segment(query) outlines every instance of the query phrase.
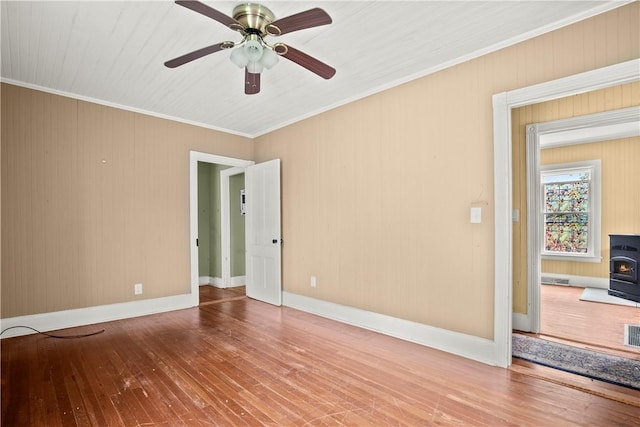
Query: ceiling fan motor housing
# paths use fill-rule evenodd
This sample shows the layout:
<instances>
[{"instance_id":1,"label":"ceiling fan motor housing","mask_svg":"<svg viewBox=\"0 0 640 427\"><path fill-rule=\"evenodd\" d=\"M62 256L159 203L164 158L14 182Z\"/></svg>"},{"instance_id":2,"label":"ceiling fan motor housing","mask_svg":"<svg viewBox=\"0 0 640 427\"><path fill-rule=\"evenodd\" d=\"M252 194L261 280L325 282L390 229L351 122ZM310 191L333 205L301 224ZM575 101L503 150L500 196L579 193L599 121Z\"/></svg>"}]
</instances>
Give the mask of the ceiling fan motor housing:
<instances>
[{"instance_id":1,"label":"ceiling fan motor housing","mask_svg":"<svg viewBox=\"0 0 640 427\"><path fill-rule=\"evenodd\" d=\"M274 21L275 17L272 11L266 7L258 4L250 3L245 3L235 7L233 11L233 18L241 24L244 28L244 33L253 34L267 35L265 34L275 35L279 34L279 30L276 26L267 27Z\"/></svg>"}]
</instances>

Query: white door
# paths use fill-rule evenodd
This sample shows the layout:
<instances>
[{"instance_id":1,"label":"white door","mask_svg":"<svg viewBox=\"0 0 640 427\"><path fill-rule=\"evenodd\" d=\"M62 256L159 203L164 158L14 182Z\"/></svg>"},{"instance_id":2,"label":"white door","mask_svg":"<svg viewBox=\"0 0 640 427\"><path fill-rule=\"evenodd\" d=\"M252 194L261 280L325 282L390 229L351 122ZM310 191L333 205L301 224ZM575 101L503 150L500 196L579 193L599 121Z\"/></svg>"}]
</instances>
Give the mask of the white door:
<instances>
[{"instance_id":1,"label":"white door","mask_svg":"<svg viewBox=\"0 0 640 427\"><path fill-rule=\"evenodd\" d=\"M248 297L279 306L281 302L281 244L280 195L280 159L270 161L250 166L245 169L246 233L246 293Z\"/></svg>"}]
</instances>

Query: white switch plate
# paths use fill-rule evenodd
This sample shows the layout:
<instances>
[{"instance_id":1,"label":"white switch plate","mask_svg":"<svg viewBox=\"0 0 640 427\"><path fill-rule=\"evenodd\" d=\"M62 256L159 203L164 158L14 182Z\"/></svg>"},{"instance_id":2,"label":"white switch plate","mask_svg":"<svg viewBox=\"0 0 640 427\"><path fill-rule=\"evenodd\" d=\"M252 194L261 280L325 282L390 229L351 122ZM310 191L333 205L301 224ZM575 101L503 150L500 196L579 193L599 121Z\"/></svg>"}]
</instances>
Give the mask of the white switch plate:
<instances>
[{"instance_id":1,"label":"white switch plate","mask_svg":"<svg viewBox=\"0 0 640 427\"><path fill-rule=\"evenodd\" d=\"M316 276L311 276L310 281L310 286L315 288L317 284L317 281Z\"/></svg>"},{"instance_id":2,"label":"white switch plate","mask_svg":"<svg viewBox=\"0 0 640 427\"><path fill-rule=\"evenodd\" d=\"M135 295L139 295L143 293L143 287L142 283L138 283L134 284L134 293Z\"/></svg>"},{"instance_id":3,"label":"white switch plate","mask_svg":"<svg viewBox=\"0 0 640 427\"><path fill-rule=\"evenodd\" d=\"M471 207L470 212L470 222L473 223L481 223L481 215L482 209L479 207Z\"/></svg>"}]
</instances>

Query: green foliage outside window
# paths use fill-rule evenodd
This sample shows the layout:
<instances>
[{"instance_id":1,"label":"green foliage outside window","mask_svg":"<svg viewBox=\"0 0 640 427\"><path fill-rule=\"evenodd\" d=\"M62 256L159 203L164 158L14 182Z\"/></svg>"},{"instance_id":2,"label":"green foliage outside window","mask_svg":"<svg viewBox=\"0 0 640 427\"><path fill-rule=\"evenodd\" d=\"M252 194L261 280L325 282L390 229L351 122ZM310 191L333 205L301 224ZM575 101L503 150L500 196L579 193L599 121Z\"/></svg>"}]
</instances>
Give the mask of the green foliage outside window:
<instances>
[{"instance_id":1,"label":"green foliage outside window","mask_svg":"<svg viewBox=\"0 0 640 427\"><path fill-rule=\"evenodd\" d=\"M587 254L589 245L589 233L590 173L583 171L577 172L551 173L543 175L544 237L544 251L548 253L555 253L562 254L566 253Z\"/></svg>"}]
</instances>

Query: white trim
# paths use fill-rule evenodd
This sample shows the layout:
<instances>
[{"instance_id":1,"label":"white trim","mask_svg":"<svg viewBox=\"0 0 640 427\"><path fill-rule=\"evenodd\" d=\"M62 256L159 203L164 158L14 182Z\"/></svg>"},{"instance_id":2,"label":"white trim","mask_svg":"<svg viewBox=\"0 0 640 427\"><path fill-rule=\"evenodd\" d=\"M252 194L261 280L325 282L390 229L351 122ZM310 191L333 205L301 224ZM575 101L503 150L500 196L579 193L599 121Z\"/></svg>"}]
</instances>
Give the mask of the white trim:
<instances>
[{"instance_id":1,"label":"white trim","mask_svg":"<svg viewBox=\"0 0 640 427\"><path fill-rule=\"evenodd\" d=\"M199 285L210 285L221 288L224 288L223 283L223 279L219 277L205 276L200 276L199 279Z\"/></svg>"},{"instance_id":2,"label":"white trim","mask_svg":"<svg viewBox=\"0 0 640 427\"><path fill-rule=\"evenodd\" d=\"M203 285L208 285L211 283L212 283L213 278L210 276L199 276L198 282L200 286Z\"/></svg>"},{"instance_id":3,"label":"white trim","mask_svg":"<svg viewBox=\"0 0 640 427\"><path fill-rule=\"evenodd\" d=\"M579 287L586 288L592 288L609 289L609 279L607 278L572 275L552 273L548 273L542 272L542 277L564 280L568 282L565 286ZM549 284L553 286L564 286L559 284Z\"/></svg>"},{"instance_id":4,"label":"white trim","mask_svg":"<svg viewBox=\"0 0 640 427\"><path fill-rule=\"evenodd\" d=\"M225 282L223 278L218 277L204 276L199 276L199 286L207 285L222 289L241 286L245 285L246 280L246 276L238 276L230 277L228 281Z\"/></svg>"},{"instance_id":5,"label":"white trim","mask_svg":"<svg viewBox=\"0 0 640 427\"><path fill-rule=\"evenodd\" d=\"M228 287L234 287L245 286L246 282L246 276L242 275L244 276L234 276L230 278L229 285Z\"/></svg>"},{"instance_id":6,"label":"white trim","mask_svg":"<svg viewBox=\"0 0 640 427\"><path fill-rule=\"evenodd\" d=\"M189 185L190 193L189 197L190 217L190 232L191 288L191 294L193 306L199 305L199 292L198 249L197 245L198 231L198 181L197 166L199 162L218 164L235 167L246 167L255 163L251 161L221 156L213 154L195 151L189 151Z\"/></svg>"},{"instance_id":7,"label":"white trim","mask_svg":"<svg viewBox=\"0 0 640 427\"><path fill-rule=\"evenodd\" d=\"M519 327L518 329L524 331L538 333L540 329L540 316L535 314L540 312L540 290L538 285L541 280L541 264L540 249L542 245L542 225L537 215L530 214L533 212L538 212L540 208L540 155L538 132L539 124L533 124L526 127L526 152L527 172L526 176L527 200L527 243L528 247L527 294L528 307L526 316L528 328Z\"/></svg>"},{"instance_id":8,"label":"white trim","mask_svg":"<svg viewBox=\"0 0 640 427\"><path fill-rule=\"evenodd\" d=\"M502 367L507 367L511 364L512 308L512 289L511 285L512 277L511 265L512 247L512 234L511 167L511 146L510 142L511 128L511 113L507 103L507 97L505 93L493 96L494 113L494 189L495 197L494 202L495 217L494 221L495 233L494 266L495 281L494 300L494 326L495 364Z\"/></svg>"},{"instance_id":9,"label":"white trim","mask_svg":"<svg viewBox=\"0 0 640 427\"><path fill-rule=\"evenodd\" d=\"M564 119L539 123L537 127L540 149L552 148L571 145L635 137L640 135L640 105L627 108L607 111Z\"/></svg>"},{"instance_id":10,"label":"white trim","mask_svg":"<svg viewBox=\"0 0 640 427\"><path fill-rule=\"evenodd\" d=\"M491 365L495 364L494 343L490 340L434 327L427 325L342 305L326 301L287 292L283 292L283 305L337 321L377 332L454 354Z\"/></svg>"},{"instance_id":11,"label":"white trim","mask_svg":"<svg viewBox=\"0 0 640 427\"><path fill-rule=\"evenodd\" d=\"M525 314L517 313L512 313L512 329L520 331L527 331L527 332L532 330L532 326L530 322L531 317Z\"/></svg>"},{"instance_id":12,"label":"white trim","mask_svg":"<svg viewBox=\"0 0 640 427\"><path fill-rule=\"evenodd\" d=\"M15 326L29 326L43 332L88 325L160 313L194 307L191 294L173 296L135 301L61 311L29 315L0 319L0 330ZM6 338L31 334L35 332L21 328L8 331L0 338Z\"/></svg>"},{"instance_id":13,"label":"white trim","mask_svg":"<svg viewBox=\"0 0 640 427\"><path fill-rule=\"evenodd\" d=\"M541 102L640 80L640 58L629 61L536 85L493 95L494 114L494 179L495 201L495 280L494 339L496 350L496 365L507 367L511 362L511 344L512 302L511 300L512 280L511 264L512 260L512 241L511 218L512 202L511 185L512 181L511 166L511 109ZM497 324L502 320L504 324Z\"/></svg>"},{"instance_id":14,"label":"white trim","mask_svg":"<svg viewBox=\"0 0 640 427\"><path fill-rule=\"evenodd\" d=\"M640 59L634 59L628 61L550 81L506 92L508 107L511 109L575 95L588 92L633 82L638 80L638 74L640 66Z\"/></svg>"}]
</instances>

